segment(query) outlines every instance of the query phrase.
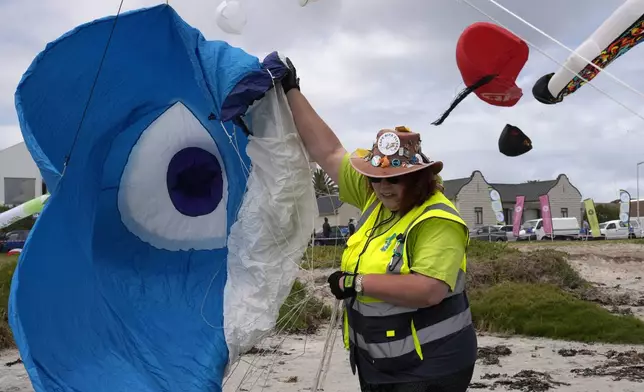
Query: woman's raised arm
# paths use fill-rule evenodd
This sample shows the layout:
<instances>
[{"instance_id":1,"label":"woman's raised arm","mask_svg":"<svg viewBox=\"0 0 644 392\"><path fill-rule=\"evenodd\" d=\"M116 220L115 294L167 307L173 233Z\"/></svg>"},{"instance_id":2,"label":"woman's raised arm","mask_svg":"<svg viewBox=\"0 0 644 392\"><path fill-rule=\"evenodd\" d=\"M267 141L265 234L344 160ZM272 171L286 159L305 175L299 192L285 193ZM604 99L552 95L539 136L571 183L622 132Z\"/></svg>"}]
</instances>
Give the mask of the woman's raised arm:
<instances>
[{"instance_id":1,"label":"woman's raised arm","mask_svg":"<svg viewBox=\"0 0 644 392\"><path fill-rule=\"evenodd\" d=\"M323 170L327 173L336 184L338 183L339 173L341 163L346 151L334 132L317 113L299 89L299 80L292 64L288 58L286 62L290 70L289 73L282 82L295 122L299 134L307 151L313 160L320 165Z\"/></svg>"}]
</instances>

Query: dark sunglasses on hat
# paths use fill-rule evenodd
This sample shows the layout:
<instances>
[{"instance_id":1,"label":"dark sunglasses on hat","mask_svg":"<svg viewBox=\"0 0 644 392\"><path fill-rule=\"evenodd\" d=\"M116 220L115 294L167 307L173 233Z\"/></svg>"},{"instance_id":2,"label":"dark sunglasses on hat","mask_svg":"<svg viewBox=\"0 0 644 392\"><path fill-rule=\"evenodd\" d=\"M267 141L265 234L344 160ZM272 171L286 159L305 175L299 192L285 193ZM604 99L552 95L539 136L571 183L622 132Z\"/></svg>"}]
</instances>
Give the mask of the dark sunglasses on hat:
<instances>
[{"instance_id":1,"label":"dark sunglasses on hat","mask_svg":"<svg viewBox=\"0 0 644 392\"><path fill-rule=\"evenodd\" d=\"M399 183L401 178L400 176L395 176L397 177L378 178L372 177L368 177L369 181L372 183L380 183L383 179L390 183L390 184L394 184L394 185Z\"/></svg>"}]
</instances>

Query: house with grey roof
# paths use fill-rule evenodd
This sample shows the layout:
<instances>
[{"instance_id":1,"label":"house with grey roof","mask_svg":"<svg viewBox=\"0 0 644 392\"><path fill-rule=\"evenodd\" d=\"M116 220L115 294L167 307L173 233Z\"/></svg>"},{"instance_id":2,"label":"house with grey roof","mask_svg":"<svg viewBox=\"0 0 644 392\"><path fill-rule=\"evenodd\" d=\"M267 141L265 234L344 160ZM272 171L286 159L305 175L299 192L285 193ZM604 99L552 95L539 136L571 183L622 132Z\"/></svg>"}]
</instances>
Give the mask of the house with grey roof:
<instances>
[{"instance_id":1,"label":"house with grey roof","mask_svg":"<svg viewBox=\"0 0 644 392\"><path fill-rule=\"evenodd\" d=\"M360 217L361 211L354 206L347 203L342 202L337 195L324 195L317 198L318 217L316 218L315 229L316 232L321 232L324 221L324 217L328 218L330 226L344 226L348 225L349 219L353 218L357 221Z\"/></svg>"},{"instance_id":2,"label":"house with grey roof","mask_svg":"<svg viewBox=\"0 0 644 392\"><path fill-rule=\"evenodd\" d=\"M539 197L546 194L549 196L551 212L553 217L576 217L581 226L583 213L582 196L579 190L573 185L565 174L560 174L555 180L538 181L516 184L488 183L482 173L477 170L470 177L448 180L444 180L445 196L453 202L470 228L486 225L496 224L496 219L491 204L489 193L490 188L496 189L500 194L506 224L512 224L516 196L521 195L525 196L525 200L522 223L528 220L541 218L541 211L539 201Z\"/></svg>"}]
</instances>

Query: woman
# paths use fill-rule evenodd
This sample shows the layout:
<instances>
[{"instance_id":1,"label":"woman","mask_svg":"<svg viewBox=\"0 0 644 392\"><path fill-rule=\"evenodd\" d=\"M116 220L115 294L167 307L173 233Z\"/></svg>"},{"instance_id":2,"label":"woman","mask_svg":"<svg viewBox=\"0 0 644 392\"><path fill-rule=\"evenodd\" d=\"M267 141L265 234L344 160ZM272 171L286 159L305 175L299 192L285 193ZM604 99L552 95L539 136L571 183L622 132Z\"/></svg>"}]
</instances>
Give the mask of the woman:
<instances>
[{"instance_id":1,"label":"woman","mask_svg":"<svg viewBox=\"0 0 644 392\"><path fill-rule=\"evenodd\" d=\"M429 160L420 149L420 135L402 127L378 132L372 148L349 155L333 132L316 113L300 91L295 69L287 58L290 71L282 82L300 136L309 154L338 185L341 199L361 209L362 214L343 254L341 269L328 277L331 292L345 303L344 324L345 347L349 349L352 371L358 373L362 392L465 392L471 379L476 359L477 341L465 292L466 248L468 241L468 229L453 205L437 188L436 177L443 167L442 162Z\"/></svg>"}]
</instances>

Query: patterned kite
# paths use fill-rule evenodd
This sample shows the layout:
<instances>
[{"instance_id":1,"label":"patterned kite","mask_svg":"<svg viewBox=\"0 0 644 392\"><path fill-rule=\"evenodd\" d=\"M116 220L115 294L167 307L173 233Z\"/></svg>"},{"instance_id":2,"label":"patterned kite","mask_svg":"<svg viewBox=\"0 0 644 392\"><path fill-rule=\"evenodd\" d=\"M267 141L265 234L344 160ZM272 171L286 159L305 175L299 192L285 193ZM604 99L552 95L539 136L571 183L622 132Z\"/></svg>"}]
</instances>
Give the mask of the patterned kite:
<instances>
[{"instance_id":1,"label":"patterned kite","mask_svg":"<svg viewBox=\"0 0 644 392\"><path fill-rule=\"evenodd\" d=\"M585 41L570 55L561 68L554 73L550 73L541 77L534 85L532 91L535 98L540 102L546 104L555 104L563 101L565 97L571 95L589 81L593 79L604 69L621 56L640 43L644 37L644 0L627 0ZM590 64L585 60L589 60L593 64Z\"/></svg>"}]
</instances>

